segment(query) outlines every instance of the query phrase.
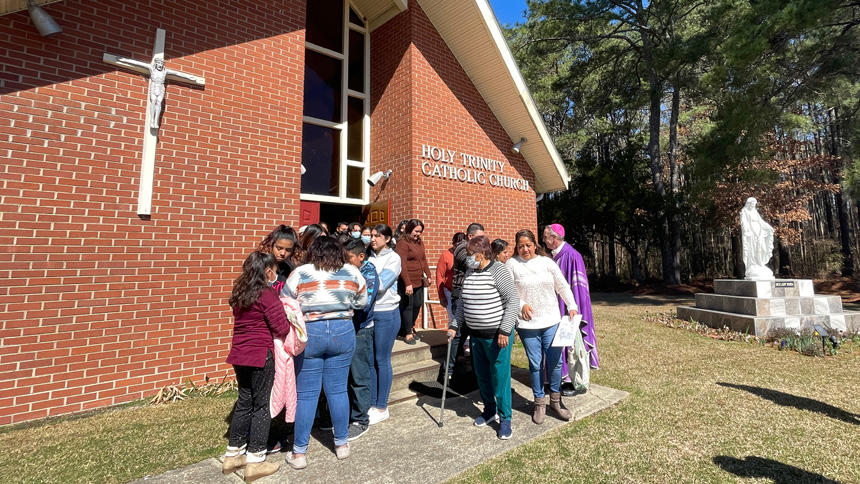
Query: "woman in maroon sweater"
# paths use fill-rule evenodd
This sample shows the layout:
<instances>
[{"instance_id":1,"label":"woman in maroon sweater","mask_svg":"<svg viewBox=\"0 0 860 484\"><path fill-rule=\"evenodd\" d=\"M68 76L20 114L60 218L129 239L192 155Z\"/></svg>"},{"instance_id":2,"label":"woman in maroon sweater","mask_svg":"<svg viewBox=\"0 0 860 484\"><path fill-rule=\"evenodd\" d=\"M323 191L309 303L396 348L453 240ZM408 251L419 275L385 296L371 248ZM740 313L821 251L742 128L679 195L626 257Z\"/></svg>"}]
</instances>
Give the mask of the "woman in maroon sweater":
<instances>
[{"instance_id":1,"label":"woman in maroon sweater","mask_svg":"<svg viewBox=\"0 0 860 484\"><path fill-rule=\"evenodd\" d=\"M226 361L234 367L239 391L230 426L228 444L221 471L227 474L246 466L244 475L246 482L275 473L280 464L266 462L266 446L270 425L269 401L274 380L273 338L284 338L289 330L289 324L282 304L271 286L277 279L278 264L273 255L256 250L243 263L243 272L235 281L229 304L233 308L234 328L231 350Z\"/></svg>"},{"instance_id":2,"label":"woman in maroon sweater","mask_svg":"<svg viewBox=\"0 0 860 484\"><path fill-rule=\"evenodd\" d=\"M398 292L400 296L401 329L400 334L408 345L415 344L415 335L414 326L424 302L424 293L423 288L429 286L429 282L432 275L427 261L425 249L421 236L424 230L424 225L419 219L412 219L406 222L404 234L395 247L395 251L401 258L402 269L398 283Z\"/></svg>"}]
</instances>

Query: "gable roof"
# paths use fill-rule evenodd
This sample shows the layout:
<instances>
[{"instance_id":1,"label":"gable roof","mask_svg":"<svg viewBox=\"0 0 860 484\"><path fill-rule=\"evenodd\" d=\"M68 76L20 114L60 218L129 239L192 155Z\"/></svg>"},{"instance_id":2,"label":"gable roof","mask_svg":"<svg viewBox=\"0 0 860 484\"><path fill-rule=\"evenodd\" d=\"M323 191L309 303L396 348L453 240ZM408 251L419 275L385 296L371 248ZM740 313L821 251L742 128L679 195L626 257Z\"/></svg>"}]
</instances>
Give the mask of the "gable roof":
<instances>
[{"instance_id":1,"label":"gable roof","mask_svg":"<svg viewBox=\"0 0 860 484\"><path fill-rule=\"evenodd\" d=\"M522 138L527 138L520 151L536 176L535 191L541 193L563 190L568 188L569 176L550 136L522 75L515 61L499 24L487 0L411 0L418 2L504 129L511 140L511 146ZM408 8L408 0L353 0L354 4L366 16L371 30L381 25L398 13Z\"/></svg>"}]
</instances>

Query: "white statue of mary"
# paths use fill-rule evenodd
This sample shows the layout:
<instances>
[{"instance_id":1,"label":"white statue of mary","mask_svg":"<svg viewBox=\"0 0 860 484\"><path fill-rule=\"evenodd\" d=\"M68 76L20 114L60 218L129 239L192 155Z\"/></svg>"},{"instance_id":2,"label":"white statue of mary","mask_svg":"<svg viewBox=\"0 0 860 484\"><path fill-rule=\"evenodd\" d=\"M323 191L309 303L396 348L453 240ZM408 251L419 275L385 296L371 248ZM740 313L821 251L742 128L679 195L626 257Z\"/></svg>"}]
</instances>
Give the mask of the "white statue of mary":
<instances>
[{"instance_id":1,"label":"white statue of mary","mask_svg":"<svg viewBox=\"0 0 860 484\"><path fill-rule=\"evenodd\" d=\"M773 227L763 220L756 209L757 199L749 197L740 213L742 238L743 260L746 268L745 279L752 280L774 280L774 274L766 265L772 257L774 232Z\"/></svg>"}]
</instances>

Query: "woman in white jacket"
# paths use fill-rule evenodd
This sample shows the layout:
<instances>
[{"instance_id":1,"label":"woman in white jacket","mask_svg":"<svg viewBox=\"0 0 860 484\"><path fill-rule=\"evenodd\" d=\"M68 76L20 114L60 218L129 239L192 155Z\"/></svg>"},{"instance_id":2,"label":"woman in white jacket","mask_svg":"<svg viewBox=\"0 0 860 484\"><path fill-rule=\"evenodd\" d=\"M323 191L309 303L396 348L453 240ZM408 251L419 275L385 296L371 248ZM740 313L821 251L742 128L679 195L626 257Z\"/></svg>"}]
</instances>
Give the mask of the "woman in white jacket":
<instances>
[{"instance_id":1,"label":"woman in white jacket","mask_svg":"<svg viewBox=\"0 0 860 484\"><path fill-rule=\"evenodd\" d=\"M374 363L371 367L371 406L368 412L369 424L373 425L389 418L388 399L393 379L393 371L391 363L391 355L395 339L400 331L401 323L399 307L400 297L397 290L397 281L401 271L401 258L392 248L392 230L387 224L378 224L372 228L370 246L371 251L370 260L378 272L380 284L374 310L374 340L373 344Z\"/></svg>"},{"instance_id":2,"label":"woman in white jacket","mask_svg":"<svg viewBox=\"0 0 860 484\"><path fill-rule=\"evenodd\" d=\"M549 405L562 420L569 420L573 415L561 404L561 355L563 348L551 346L560 321L557 294L563 299L570 311L569 316L573 317L578 309L571 290L560 269L552 259L543 255L532 232L524 229L516 234L516 254L505 263L511 271L520 298L521 310L517 323L517 331L523 343L529 362L530 378L535 401L533 423L542 424L546 413L547 397L545 393L541 368L545 367L549 377L550 387Z\"/></svg>"}]
</instances>

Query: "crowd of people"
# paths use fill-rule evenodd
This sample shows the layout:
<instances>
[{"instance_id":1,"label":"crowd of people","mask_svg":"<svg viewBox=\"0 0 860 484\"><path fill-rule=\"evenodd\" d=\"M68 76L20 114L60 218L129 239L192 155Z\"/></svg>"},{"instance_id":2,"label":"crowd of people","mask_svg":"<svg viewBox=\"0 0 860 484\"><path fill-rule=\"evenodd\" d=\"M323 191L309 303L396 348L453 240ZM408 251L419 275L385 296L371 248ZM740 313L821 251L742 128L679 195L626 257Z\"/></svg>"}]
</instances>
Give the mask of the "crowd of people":
<instances>
[{"instance_id":1,"label":"crowd of people","mask_svg":"<svg viewBox=\"0 0 860 484\"><path fill-rule=\"evenodd\" d=\"M420 337L414 326L425 301L425 288L433 287L449 317L447 334L452 348L443 378L451 378L459 355L469 355L484 408L474 422L475 427L498 421L497 438L511 439L511 348L515 331L528 356L530 380L534 397L533 423L543 424L548 407L560 420L573 418L560 397L585 390L574 386L572 352L552 344L562 316L583 315L582 332L591 368L599 367L585 268L580 254L564 241L564 228L557 224L544 227L543 242L552 253L549 257L530 230L519 230L511 242L486 237L483 226L475 222L453 236L451 247L442 251L434 276L430 269L422 236L426 227L418 218L401 222L395 230L385 224L368 226L340 221L331 235L326 224L312 224L296 229L282 224L271 232L245 260L229 300L234 316L233 340L227 362L234 366L239 393L232 417L222 471L227 474L243 468L247 483L278 471L279 463L267 461L265 455L286 449L287 436L271 432L273 417L293 422L292 449L286 455L287 464L297 470L308 466L307 452L312 426L332 430L336 458L345 460L350 454L350 443L365 434L371 426L389 419L388 401L393 379L391 355L397 337L413 346Z\"/></svg>"}]
</instances>

